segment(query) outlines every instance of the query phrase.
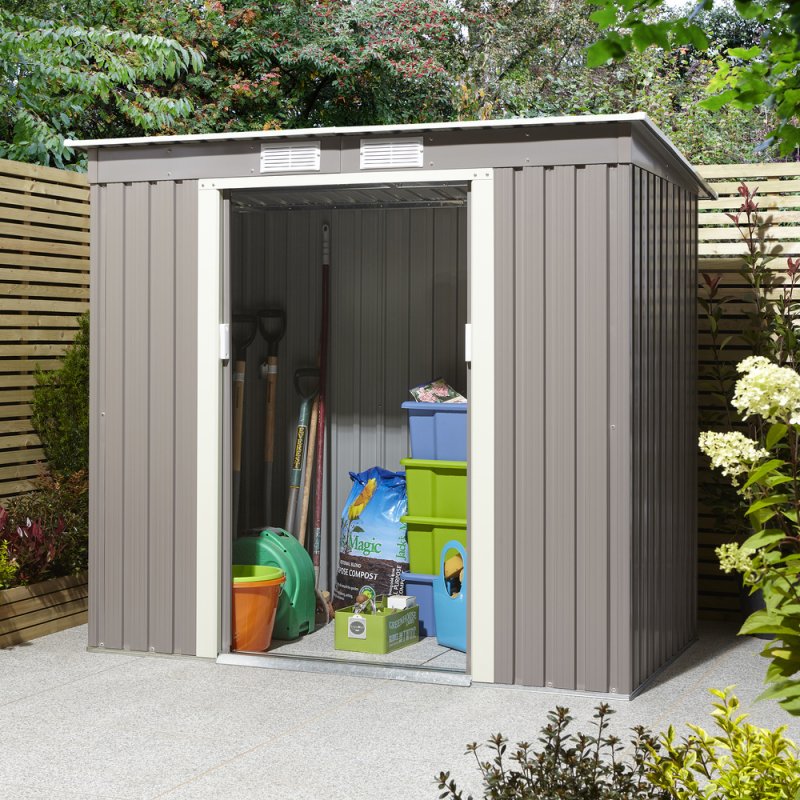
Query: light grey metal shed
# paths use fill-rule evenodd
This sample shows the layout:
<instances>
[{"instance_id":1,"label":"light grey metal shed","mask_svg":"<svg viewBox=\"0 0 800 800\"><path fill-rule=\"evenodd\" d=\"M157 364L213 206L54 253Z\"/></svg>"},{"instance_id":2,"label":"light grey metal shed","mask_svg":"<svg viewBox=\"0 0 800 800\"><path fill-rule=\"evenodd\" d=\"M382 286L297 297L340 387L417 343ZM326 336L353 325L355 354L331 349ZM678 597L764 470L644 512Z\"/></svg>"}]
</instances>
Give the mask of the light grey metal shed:
<instances>
[{"instance_id":1,"label":"light grey metal shed","mask_svg":"<svg viewBox=\"0 0 800 800\"><path fill-rule=\"evenodd\" d=\"M363 128L319 129L75 142L89 151L92 212L90 646L99 648L217 656L229 651L230 509L230 362L220 358L219 326L251 301L283 303L292 321L281 360L313 363L318 332L319 225L332 224L331 436L327 466L327 520L336 521L348 489L347 471L379 464L391 468L406 454L406 424L399 406L412 384L444 373L470 394L469 537L471 583L468 673L478 681L631 695L694 639L696 618L696 414L695 315L697 198L713 193L664 135L642 114ZM281 396L284 423L293 415L288 380ZM336 524L327 524L329 555L336 550ZM335 557L323 563L323 584L334 575ZM257 410L246 419L259 440ZM255 464L257 444L244 456Z\"/></svg>"}]
</instances>

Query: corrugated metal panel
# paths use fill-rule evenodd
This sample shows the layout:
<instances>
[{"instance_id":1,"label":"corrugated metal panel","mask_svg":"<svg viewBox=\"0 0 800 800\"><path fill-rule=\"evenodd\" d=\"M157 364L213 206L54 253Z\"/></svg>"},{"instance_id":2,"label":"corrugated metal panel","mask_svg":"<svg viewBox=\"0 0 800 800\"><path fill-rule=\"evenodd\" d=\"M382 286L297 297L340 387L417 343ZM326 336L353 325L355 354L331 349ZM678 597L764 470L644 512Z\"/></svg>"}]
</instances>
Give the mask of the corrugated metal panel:
<instances>
[{"instance_id":1,"label":"corrugated metal panel","mask_svg":"<svg viewBox=\"0 0 800 800\"><path fill-rule=\"evenodd\" d=\"M691 635L691 490L684 477L695 448L688 418L694 396L688 323L692 310L687 217L681 204L692 200L681 188L639 170L635 185L629 165L527 168L497 177L496 313L497 447L505 462L514 465L514 477L498 475L496 494L497 577L515 575L514 594L499 580L496 621L514 632L496 639L496 674L499 681L603 692L630 693L685 645Z\"/></svg>"},{"instance_id":2,"label":"corrugated metal panel","mask_svg":"<svg viewBox=\"0 0 800 800\"><path fill-rule=\"evenodd\" d=\"M461 392L466 390L466 370L463 358L463 324L466 313L466 209L276 210L231 215L232 312L249 314L270 306L285 308L288 328L280 347L276 446L272 524L283 524L286 495L286 469L300 402L291 380L296 367L316 365L320 325L321 228L324 221L331 224L331 316L328 399L330 436L326 456L327 471L322 574L323 586L329 588L333 581L341 510L352 485L347 473L377 465L399 470L399 460L408 455L407 420L399 405L409 397L408 388L435 377L444 377ZM243 452L241 528L264 524L262 484L265 382L258 377L258 367L267 350L259 338L248 348Z\"/></svg>"},{"instance_id":3,"label":"corrugated metal panel","mask_svg":"<svg viewBox=\"0 0 800 800\"><path fill-rule=\"evenodd\" d=\"M695 274L696 199L682 189L642 170L634 169L634 345L633 388L634 438L633 461L634 490L633 497L633 689L640 685L661 666L680 652L694 638L696 601L695 526L696 491L690 478L696 465L696 381L694 355L695 336L693 318Z\"/></svg>"},{"instance_id":4,"label":"corrugated metal panel","mask_svg":"<svg viewBox=\"0 0 800 800\"><path fill-rule=\"evenodd\" d=\"M93 187L92 284L93 288L91 444L92 500L90 510L90 644L109 648L194 654L195 622L196 392L196 333L197 185L167 182Z\"/></svg>"}]
</instances>

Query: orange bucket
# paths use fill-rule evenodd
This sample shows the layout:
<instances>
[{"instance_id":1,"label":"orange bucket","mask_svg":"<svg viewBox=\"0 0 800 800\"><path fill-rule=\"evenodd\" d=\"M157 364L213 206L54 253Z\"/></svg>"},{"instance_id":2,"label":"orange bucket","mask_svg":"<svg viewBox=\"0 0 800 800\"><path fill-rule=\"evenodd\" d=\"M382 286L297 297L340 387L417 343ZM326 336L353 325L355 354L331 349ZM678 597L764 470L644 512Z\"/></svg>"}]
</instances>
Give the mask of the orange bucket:
<instances>
[{"instance_id":1,"label":"orange bucket","mask_svg":"<svg viewBox=\"0 0 800 800\"><path fill-rule=\"evenodd\" d=\"M273 567L253 565L233 565L232 627L233 649L239 651L252 651L259 652L267 650L270 646L279 598L286 579L283 570Z\"/></svg>"}]
</instances>

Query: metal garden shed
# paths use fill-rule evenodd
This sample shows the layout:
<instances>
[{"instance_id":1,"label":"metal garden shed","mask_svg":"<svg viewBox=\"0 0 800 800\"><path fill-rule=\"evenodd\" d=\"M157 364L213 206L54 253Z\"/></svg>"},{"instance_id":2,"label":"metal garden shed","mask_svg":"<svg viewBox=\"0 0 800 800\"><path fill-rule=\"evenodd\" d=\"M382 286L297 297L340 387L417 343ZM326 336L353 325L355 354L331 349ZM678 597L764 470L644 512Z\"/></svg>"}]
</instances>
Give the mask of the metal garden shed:
<instances>
[{"instance_id":1,"label":"metal garden shed","mask_svg":"<svg viewBox=\"0 0 800 800\"><path fill-rule=\"evenodd\" d=\"M319 225L331 225L331 430L326 471L326 520L337 519L348 490L347 472L378 464L394 469L406 451L406 428L400 405L413 383L445 374L469 395L469 643L466 673L477 681L631 696L694 639L696 619L696 376L695 318L697 199L713 193L647 116L637 115L320 129L71 142L89 151L92 215L90 647L226 658L230 650L231 468L231 363L220 334L237 308L274 299L286 307L289 323L281 359L294 364L313 360L319 328L315 268L320 262ZM336 532L329 533L322 583L334 579ZM292 419L290 380L279 395L285 420ZM259 389L253 382L245 402L255 409ZM244 419L258 441L257 415ZM243 455L245 465L258 459L256 446Z\"/></svg>"}]
</instances>

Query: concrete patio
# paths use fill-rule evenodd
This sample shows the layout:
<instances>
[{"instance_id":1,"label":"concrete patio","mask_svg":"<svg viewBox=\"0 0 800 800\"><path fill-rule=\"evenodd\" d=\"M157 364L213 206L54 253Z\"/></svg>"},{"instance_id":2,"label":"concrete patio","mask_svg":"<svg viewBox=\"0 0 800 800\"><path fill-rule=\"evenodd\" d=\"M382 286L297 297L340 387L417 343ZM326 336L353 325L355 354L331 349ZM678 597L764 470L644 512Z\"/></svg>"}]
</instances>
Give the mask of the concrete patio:
<instances>
[{"instance_id":1,"label":"concrete patio","mask_svg":"<svg viewBox=\"0 0 800 800\"><path fill-rule=\"evenodd\" d=\"M0 796L12 800L187 799L198 800L278 798L403 798L421 800L438 796L432 776L444 768L452 771L462 785L475 793L480 788L473 759L464 755L464 745L501 730L513 740L534 740L549 708L565 704L586 728L597 698L520 689L473 685L469 688L225 666L199 659L86 653L86 630L83 626L0 652L0 706L3 724L0 763ZM758 655L760 641L735 638L733 627L705 626L700 639L635 701L611 700L617 733L639 723L656 730L687 721L708 725L710 702L706 689L734 684L753 722L770 728L789 723L789 736L800 742L800 720L791 720L774 703L752 703L760 689L765 663Z\"/></svg>"}]
</instances>

